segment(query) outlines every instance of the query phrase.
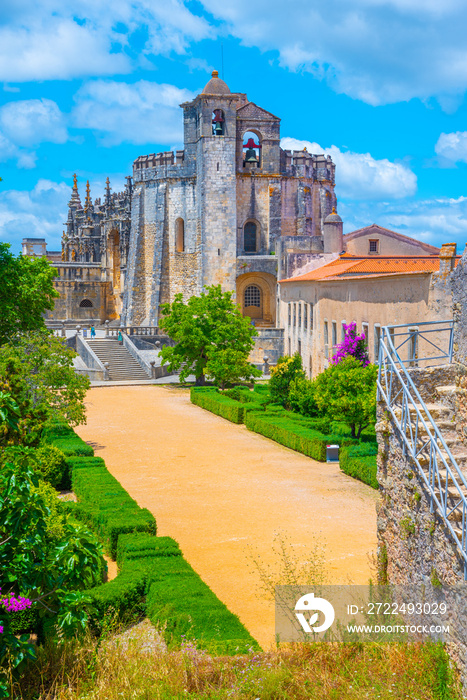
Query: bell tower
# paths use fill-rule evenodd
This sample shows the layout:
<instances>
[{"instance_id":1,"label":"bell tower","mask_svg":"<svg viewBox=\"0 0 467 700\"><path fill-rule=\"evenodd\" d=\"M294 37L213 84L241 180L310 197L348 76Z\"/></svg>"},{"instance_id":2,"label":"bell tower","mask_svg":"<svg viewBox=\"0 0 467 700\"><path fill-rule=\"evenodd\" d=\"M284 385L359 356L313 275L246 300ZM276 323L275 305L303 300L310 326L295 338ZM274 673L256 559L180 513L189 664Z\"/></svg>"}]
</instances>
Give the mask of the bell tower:
<instances>
[{"instance_id":1,"label":"bell tower","mask_svg":"<svg viewBox=\"0 0 467 700\"><path fill-rule=\"evenodd\" d=\"M236 168L237 108L246 102L246 95L239 93L232 93L226 83L218 77L218 71L213 71L211 78L201 93L192 102L183 104L184 115L185 159L195 160L197 214L199 223L201 252L201 285L221 284L225 291L235 291L237 245L236 240Z\"/></svg>"}]
</instances>

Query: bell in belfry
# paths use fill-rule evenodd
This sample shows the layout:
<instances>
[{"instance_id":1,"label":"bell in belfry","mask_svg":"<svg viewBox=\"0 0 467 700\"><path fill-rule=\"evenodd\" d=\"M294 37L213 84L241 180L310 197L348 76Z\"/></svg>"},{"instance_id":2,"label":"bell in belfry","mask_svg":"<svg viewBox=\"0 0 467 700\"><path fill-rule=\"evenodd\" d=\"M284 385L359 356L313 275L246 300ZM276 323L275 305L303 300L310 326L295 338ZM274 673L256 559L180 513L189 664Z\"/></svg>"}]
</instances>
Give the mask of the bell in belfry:
<instances>
[{"instance_id":1,"label":"bell in belfry","mask_svg":"<svg viewBox=\"0 0 467 700\"><path fill-rule=\"evenodd\" d=\"M222 110L216 109L213 113L213 117L212 121L213 127L213 135L218 136L224 134L224 118Z\"/></svg>"},{"instance_id":2,"label":"bell in belfry","mask_svg":"<svg viewBox=\"0 0 467 700\"><path fill-rule=\"evenodd\" d=\"M258 160L256 154L255 150L253 148L249 148L246 152L245 157L245 162L248 163L257 163Z\"/></svg>"},{"instance_id":3,"label":"bell in belfry","mask_svg":"<svg viewBox=\"0 0 467 700\"><path fill-rule=\"evenodd\" d=\"M255 149L260 149L260 145L254 142L253 138L249 138L246 144L244 144L244 147L247 148L244 159L244 164L250 163L254 163L259 164L259 159Z\"/></svg>"}]
</instances>

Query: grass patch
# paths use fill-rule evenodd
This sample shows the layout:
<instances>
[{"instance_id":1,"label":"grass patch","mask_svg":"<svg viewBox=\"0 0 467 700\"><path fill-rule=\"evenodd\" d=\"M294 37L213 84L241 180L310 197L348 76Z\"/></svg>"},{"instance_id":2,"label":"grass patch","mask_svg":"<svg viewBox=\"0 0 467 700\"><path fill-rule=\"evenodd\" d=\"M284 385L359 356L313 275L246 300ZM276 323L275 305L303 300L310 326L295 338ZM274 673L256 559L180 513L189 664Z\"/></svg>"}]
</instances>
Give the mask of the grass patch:
<instances>
[{"instance_id":1,"label":"grass patch","mask_svg":"<svg viewBox=\"0 0 467 700\"><path fill-rule=\"evenodd\" d=\"M272 652L233 657L213 657L184 643L181 651L167 654L148 653L144 646L144 639L135 639L131 645L105 645L98 652L95 640L88 639L81 642L72 641L60 646L51 646L40 649L38 659L23 675L18 695L25 700L117 700L130 697L139 700L172 700L187 697L206 700L338 700L462 700L460 687L450 668L448 656L440 645L432 643L379 645L374 643L337 645L319 643L298 645Z\"/></svg>"}]
</instances>

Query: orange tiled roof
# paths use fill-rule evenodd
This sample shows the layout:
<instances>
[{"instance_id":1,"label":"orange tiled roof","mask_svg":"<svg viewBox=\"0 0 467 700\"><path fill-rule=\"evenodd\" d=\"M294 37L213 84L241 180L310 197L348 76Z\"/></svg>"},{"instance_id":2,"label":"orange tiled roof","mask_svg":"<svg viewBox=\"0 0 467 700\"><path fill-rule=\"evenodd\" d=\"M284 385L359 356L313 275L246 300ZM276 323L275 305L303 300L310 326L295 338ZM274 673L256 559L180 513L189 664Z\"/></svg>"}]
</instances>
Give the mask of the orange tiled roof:
<instances>
[{"instance_id":1,"label":"orange tiled roof","mask_svg":"<svg viewBox=\"0 0 467 700\"><path fill-rule=\"evenodd\" d=\"M281 282L298 281L317 281L326 279L347 278L358 276L421 272L435 272L439 270L440 259L436 256L375 256L355 257L345 254L328 264L307 273L285 280ZM456 256L455 264L456 266L461 256Z\"/></svg>"}]
</instances>

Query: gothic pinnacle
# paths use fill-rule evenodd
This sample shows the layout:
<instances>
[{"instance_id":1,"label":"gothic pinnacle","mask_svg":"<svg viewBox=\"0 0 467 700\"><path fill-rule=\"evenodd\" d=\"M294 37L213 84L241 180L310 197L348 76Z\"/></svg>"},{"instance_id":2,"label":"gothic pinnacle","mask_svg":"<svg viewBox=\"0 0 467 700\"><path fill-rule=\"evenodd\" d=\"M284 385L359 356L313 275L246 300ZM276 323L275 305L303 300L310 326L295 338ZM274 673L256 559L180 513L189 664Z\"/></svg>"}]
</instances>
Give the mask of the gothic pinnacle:
<instances>
[{"instance_id":1,"label":"gothic pinnacle","mask_svg":"<svg viewBox=\"0 0 467 700\"><path fill-rule=\"evenodd\" d=\"M89 180L87 180L86 187L85 212L92 208L92 202L90 192L90 185Z\"/></svg>"},{"instance_id":2,"label":"gothic pinnacle","mask_svg":"<svg viewBox=\"0 0 467 700\"><path fill-rule=\"evenodd\" d=\"M76 173L73 176L73 184L71 197L70 201L68 205L70 208L74 208L76 209L81 208L81 203L78 190L77 178Z\"/></svg>"},{"instance_id":3,"label":"gothic pinnacle","mask_svg":"<svg viewBox=\"0 0 467 700\"><path fill-rule=\"evenodd\" d=\"M105 196L105 203L108 207L110 204L111 198L111 194L110 181L108 175L106 179Z\"/></svg>"}]
</instances>

